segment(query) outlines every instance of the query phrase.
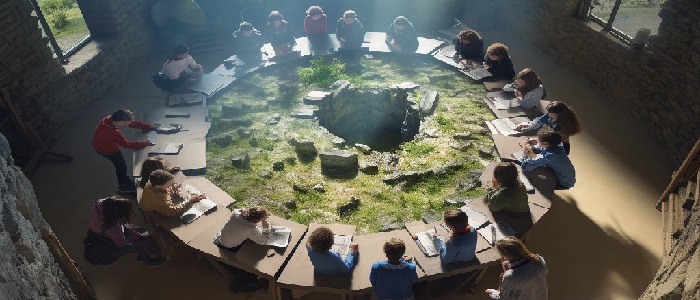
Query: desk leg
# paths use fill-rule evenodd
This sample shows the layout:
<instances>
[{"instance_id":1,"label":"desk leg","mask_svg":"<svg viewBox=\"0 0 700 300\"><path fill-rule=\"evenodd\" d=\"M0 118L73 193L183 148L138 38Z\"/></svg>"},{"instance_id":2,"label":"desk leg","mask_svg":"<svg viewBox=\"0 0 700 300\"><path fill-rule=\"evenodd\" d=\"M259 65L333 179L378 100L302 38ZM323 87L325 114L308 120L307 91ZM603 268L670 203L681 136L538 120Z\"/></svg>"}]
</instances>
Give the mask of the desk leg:
<instances>
[{"instance_id":1,"label":"desk leg","mask_svg":"<svg viewBox=\"0 0 700 300\"><path fill-rule=\"evenodd\" d=\"M277 287L277 299L282 300L291 300L293 299L292 295L291 290L279 287Z\"/></svg>"}]
</instances>

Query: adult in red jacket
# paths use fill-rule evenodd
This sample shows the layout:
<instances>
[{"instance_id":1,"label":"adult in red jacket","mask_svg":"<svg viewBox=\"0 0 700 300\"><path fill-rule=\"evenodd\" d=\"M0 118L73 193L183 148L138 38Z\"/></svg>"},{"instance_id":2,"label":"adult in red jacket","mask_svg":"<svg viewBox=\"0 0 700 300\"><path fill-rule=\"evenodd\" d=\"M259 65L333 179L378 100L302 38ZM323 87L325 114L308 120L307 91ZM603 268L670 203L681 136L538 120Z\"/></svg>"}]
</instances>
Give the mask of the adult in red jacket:
<instances>
[{"instance_id":1,"label":"adult in red jacket","mask_svg":"<svg viewBox=\"0 0 700 300\"><path fill-rule=\"evenodd\" d=\"M119 109L104 118L103 118L97 126L94 133L92 144L96 152L110 160L115 167L119 186L118 190L122 192L131 192L135 191L135 184L127 175L127 168L124 157L120 151L119 146L131 149L140 149L144 147L152 145L149 141L134 142L127 140L116 126L127 126L132 128L145 129L156 129L158 125L145 123L134 120L133 113L129 110Z\"/></svg>"}]
</instances>

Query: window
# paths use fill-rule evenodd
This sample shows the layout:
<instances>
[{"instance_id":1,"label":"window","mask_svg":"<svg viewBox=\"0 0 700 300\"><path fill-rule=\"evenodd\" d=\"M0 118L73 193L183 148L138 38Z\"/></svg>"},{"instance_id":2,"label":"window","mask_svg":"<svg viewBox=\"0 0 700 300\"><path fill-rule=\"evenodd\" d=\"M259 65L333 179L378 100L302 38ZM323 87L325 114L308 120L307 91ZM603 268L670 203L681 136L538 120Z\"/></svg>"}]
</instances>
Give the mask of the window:
<instances>
[{"instance_id":1,"label":"window","mask_svg":"<svg viewBox=\"0 0 700 300\"><path fill-rule=\"evenodd\" d=\"M86 43L90 40L90 34L80 9L76 0L29 0L34 8L34 13L39 19L44 35L48 38L56 56L62 63L68 63L67 58L78 50Z\"/></svg>"},{"instance_id":2,"label":"window","mask_svg":"<svg viewBox=\"0 0 700 300\"><path fill-rule=\"evenodd\" d=\"M592 0L591 5L590 16L591 20L602 25L606 31L609 31L616 36L628 43L632 43L632 39L640 29L648 29L651 34L657 34L661 19L658 15L660 9L660 5L665 0Z\"/></svg>"}]
</instances>

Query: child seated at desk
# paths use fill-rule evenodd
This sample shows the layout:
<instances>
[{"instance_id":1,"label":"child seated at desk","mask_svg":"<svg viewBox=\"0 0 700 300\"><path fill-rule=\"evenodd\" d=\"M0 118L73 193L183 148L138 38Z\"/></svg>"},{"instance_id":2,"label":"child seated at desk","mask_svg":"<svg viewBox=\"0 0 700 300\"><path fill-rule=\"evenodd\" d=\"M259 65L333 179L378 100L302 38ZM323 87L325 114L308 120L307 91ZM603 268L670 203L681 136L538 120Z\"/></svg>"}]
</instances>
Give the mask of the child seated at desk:
<instances>
[{"instance_id":1,"label":"child seated at desk","mask_svg":"<svg viewBox=\"0 0 700 300\"><path fill-rule=\"evenodd\" d=\"M529 214L528 198L526 188L520 180L517 168L512 162L501 162L494 169L492 181L492 187L487 189L484 201L488 206L491 212L496 212L503 211L507 214L513 216L521 216Z\"/></svg>"},{"instance_id":2,"label":"child seated at desk","mask_svg":"<svg viewBox=\"0 0 700 300\"><path fill-rule=\"evenodd\" d=\"M383 249L388 261L380 261L373 264L370 273L370 281L375 291L378 300L403 299L413 299L414 296L412 286L417 280L416 264L412 261L405 261L404 256L406 248L405 243L400 239L396 238L392 238L385 243Z\"/></svg>"},{"instance_id":3,"label":"child seated at desk","mask_svg":"<svg viewBox=\"0 0 700 300\"><path fill-rule=\"evenodd\" d=\"M323 9L319 6L311 6L306 12L307 15L304 20L304 28L307 34L312 35L328 34L327 17L325 13L324 15Z\"/></svg>"},{"instance_id":4,"label":"child seated at desk","mask_svg":"<svg viewBox=\"0 0 700 300\"><path fill-rule=\"evenodd\" d=\"M189 54L189 47L180 43L176 44L171 55L167 57L165 62L161 70L153 79L155 85L165 91L171 92L175 90L187 80L191 78L194 79L202 77L204 73L203 67L194 60Z\"/></svg>"},{"instance_id":5,"label":"child seated at desk","mask_svg":"<svg viewBox=\"0 0 700 300\"><path fill-rule=\"evenodd\" d=\"M147 158L142 164L140 175L139 187L144 188L149 180L151 173L156 170L165 170L173 174L174 174L180 171L179 167L169 168L169 162L163 158L159 156L153 156Z\"/></svg>"},{"instance_id":6,"label":"child seated at desk","mask_svg":"<svg viewBox=\"0 0 700 300\"><path fill-rule=\"evenodd\" d=\"M291 52L295 43L295 38L290 25L279 11L272 11L268 17L269 21L267 24L267 29L265 33L266 38L271 44L275 55L283 55Z\"/></svg>"},{"instance_id":7,"label":"child seated at desk","mask_svg":"<svg viewBox=\"0 0 700 300\"><path fill-rule=\"evenodd\" d=\"M490 298L495 300L506 299L529 299L548 300L548 287L547 278L548 270L544 258L529 251L520 240L512 236L508 236L496 242L496 248L501 257L503 271L498 289L486 289L485 292Z\"/></svg>"},{"instance_id":8,"label":"child seated at desk","mask_svg":"<svg viewBox=\"0 0 700 300\"><path fill-rule=\"evenodd\" d=\"M532 109L536 107L540 100L544 99L546 96L546 91L542 84L541 80L531 68L525 68L516 75L513 83L504 86L503 90L509 92L514 92L518 98L518 102L524 109Z\"/></svg>"},{"instance_id":9,"label":"child seated at desk","mask_svg":"<svg viewBox=\"0 0 700 300\"><path fill-rule=\"evenodd\" d=\"M355 266L358 254L358 244L352 243L345 259L342 258L338 253L331 251L334 241L334 233L328 227L319 227L312 232L308 239L306 247L309 257L314 268L314 272L328 275L332 275L338 273L349 273Z\"/></svg>"},{"instance_id":10,"label":"child seated at desk","mask_svg":"<svg viewBox=\"0 0 700 300\"><path fill-rule=\"evenodd\" d=\"M511 80L515 77L515 73L512 61L508 53L508 47L501 43L494 43L487 48L485 58L484 67L493 75L483 79L483 81L497 81L502 79Z\"/></svg>"},{"instance_id":11,"label":"child seated at desk","mask_svg":"<svg viewBox=\"0 0 700 300\"><path fill-rule=\"evenodd\" d=\"M470 261L475 257L476 246L478 235L475 229L468 225L468 216L462 210L456 209L448 210L444 215L444 220L445 224L451 232L451 236L446 239L435 234L437 244L442 262L446 264Z\"/></svg>"},{"instance_id":12,"label":"child seated at desk","mask_svg":"<svg viewBox=\"0 0 700 300\"><path fill-rule=\"evenodd\" d=\"M456 52L455 54L461 64L467 66L467 61L465 60L470 60L479 62L483 60L484 55L483 51L484 43L478 32L474 30L468 29L460 32L457 37L453 39L453 43L455 47Z\"/></svg>"},{"instance_id":13,"label":"child seated at desk","mask_svg":"<svg viewBox=\"0 0 700 300\"><path fill-rule=\"evenodd\" d=\"M145 187L139 203L140 208L145 212L158 212L165 216L179 216L188 209L195 203L207 197L203 194L196 195L189 199L185 199L185 201L179 204L175 204L171 201L173 197L180 197L178 194L181 184L176 184L174 176L166 170L155 170L150 175L149 182Z\"/></svg>"},{"instance_id":14,"label":"child seated at desk","mask_svg":"<svg viewBox=\"0 0 700 300\"><path fill-rule=\"evenodd\" d=\"M567 156L570 152L570 137L580 133L582 129L580 122L574 110L563 102L553 101L546 107L547 113L529 122L524 122L517 125L516 130L523 132L538 129L544 126L549 128L557 132L561 135L563 145Z\"/></svg>"},{"instance_id":15,"label":"child seated at desk","mask_svg":"<svg viewBox=\"0 0 700 300\"><path fill-rule=\"evenodd\" d=\"M389 27L386 32L386 37L385 41L389 46L390 51L395 51L408 53L412 53L417 50L419 45L418 36L414 27L410 21L404 16L398 16Z\"/></svg>"},{"instance_id":16,"label":"child seated at desk","mask_svg":"<svg viewBox=\"0 0 700 300\"><path fill-rule=\"evenodd\" d=\"M233 49L233 53L239 56L240 59L245 63L255 62L260 60L261 54L261 48L263 45L263 38L261 33L251 24L247 22L243 22L239 24L239 29L233 33L232 41Z\"/></svg>"},{"instance_id":17,"label":"child seated at desk","mask_svg":"<svg viewBox=\"0 0 700 300\"><path fill-rule=\"evenodd\" d=\"M339 19L336 25L336 37L340 45L340 48L347 49L360 49L364 40L365 32L364 27L357 18L355 11L349 10L344 13L343 17Z\"/></svg>"},{"instance_id":18,"label":"child seated at desk","mask_svg":"<svg viewBox=\"0 0 700 300\"><path fill-rule=\"evenodd\" d=\"M538 145L532 145L526 142L523 146L523 158L521 158L521 164L523 171L531 171L539 167L547 167L551 169L555 172L557 179L557 185L554 189L568 189L574 186L576 181L575 176L575 169L564 149L561 143L561 137L559 133L551 130L543 130L538 133ZM542 152L538 154L534 152L539 149Z\"/></svg>"},{"instance_id":19,"label":"child seated at desk","mask_svg":"<svg viewBox=\"0 0 700 300\"><path fill-rule=\"evenodd\" d=\"M232 212L229 221L225 224L220 233L219 244L224 247L233 251L237 251L244 242L249 239L257 244L264 244L267 238L262 231L270 226L266 221L269 216L268 212L262 207L251 207L253 208L236 209Z\"/></svg>"}]
</instances>

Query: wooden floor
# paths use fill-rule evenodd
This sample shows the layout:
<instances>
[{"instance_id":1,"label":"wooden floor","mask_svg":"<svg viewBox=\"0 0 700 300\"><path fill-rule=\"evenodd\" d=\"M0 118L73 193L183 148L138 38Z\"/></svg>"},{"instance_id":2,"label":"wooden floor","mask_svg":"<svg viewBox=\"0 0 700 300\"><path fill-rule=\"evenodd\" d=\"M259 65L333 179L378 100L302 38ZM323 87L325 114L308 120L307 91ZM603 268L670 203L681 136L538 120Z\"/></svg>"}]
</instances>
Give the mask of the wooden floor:
<instances>
[{"instance_id":1,"label":"wooden floor","mask_svg":"<svg viewBox=\"0 0 700 300\"><path fill-rule=\"evenodd\" d=\"M654 209L656 201L670 179L674 163L665 155L664 146L649 137L595 88L572 73L557 66L522 41L496 33L482 32L487 44L498 41L509 45L516 68L532 67L546 84L550 100L562 100L572 105L582 118L584 132L572 139L571 159L577 170L577 185L570 190L560 193L553 205L554 214L547 214L536 232L529 236L528 246L545 258L549 267L550 299L636 299L651 280L660 264L662 248L661 235L661 214ZM100 299L266 299L264 293L231 295L224 280L205 260L197 263L192 255L179 249L168 264L158 269L149 269L135 263L134 258L126 257L109 266L92 266L83 262L81 242L87 226L92 203L97 199L112 194L115 187L111 164L93 151L90 143L95 126L102 117L121 107L140 112L148 111L164 98L147 77L161 66L160 55L154 55L153 60L135 73L131 80L92 104L72 125L51 151L69 154L76 158L73 163L43 162L32 178L43 214L68 252L75 260L84 265L83 272ZM484 299L483 289L497 287L498 270L491 270L484 277L475 295L466 295L457 290L445 288L444 293L432 299ZM222 53L209 53L195 58L209 71L229 55ZM130 166L132 155L125 155Z\"/></svg>"}]
</instances>

